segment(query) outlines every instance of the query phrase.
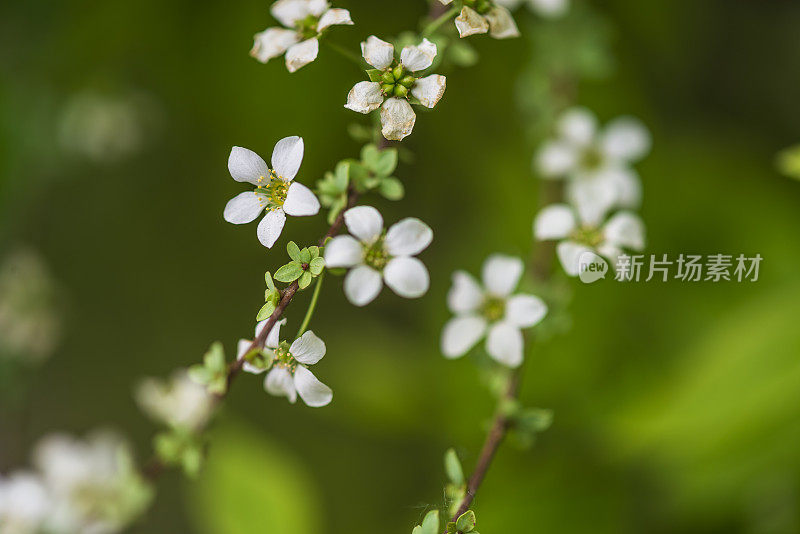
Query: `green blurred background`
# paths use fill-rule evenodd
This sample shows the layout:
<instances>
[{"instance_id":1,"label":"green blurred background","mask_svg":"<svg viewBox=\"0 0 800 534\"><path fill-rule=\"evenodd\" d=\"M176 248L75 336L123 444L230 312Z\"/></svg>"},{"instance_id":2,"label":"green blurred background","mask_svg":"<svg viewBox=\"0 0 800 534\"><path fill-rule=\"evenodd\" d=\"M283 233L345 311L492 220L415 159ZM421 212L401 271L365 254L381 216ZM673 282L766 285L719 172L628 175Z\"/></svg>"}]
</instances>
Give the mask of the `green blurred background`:
<instances>
[{"instance_id":1,"label":"green blurred background","mask_svg":"<svg viewBox=\"0 0 800 534\"><path fill-rule=\"evenodd\" d=\"M641 117L654 134L654 149L642 165L649 253L744 254L764 256L758 283L600 283L586 286L572 280L571 331L539 343L528 355L522 397L525 403L554 409L555 423L529 452L503 447L475 503L482 532L800 533L800 310L799 185L773 171L774 153L800 139L800 3L788 0L611 0L592 4L606 24L613 65L580 84L579 99L606 120L625 113ZM271 253L258 244L254 225L239 228L221 220L224 203L242 188L227 175L226 162L231 145L246 146L267 156L279 137L303 135L307 153L298 179L310 186L341 158L356 156L360 146L345 135L347 124L365 120L342 107L348 90L362 76L353 65L323 48L318 61L290 76L279 59L263 66L248 56L252 34L272 24L266 1L28 0L3 2L0 11L0 259L19 249L35 251L52 276L62 321L60 342L49 360L24 372L4 369L7 394L0 410L0 473L27 463L32 443L54 429L82 434L100 425L122 429L145 459L155 427L136 409L131 393L137 379L194 363L215 338L233 352L236 339L252 335L253 317L263 302L263 272L284 262L286 239L309 242L323 232L324 217L290 219L283 237ZM389 222L411 214L432 225L436 241L421 255L431 272L431 291L420 301L402 300L386 290L367 310L346 304L339 279L328 278L312 329L326 341L329 353L314 372L336 392L329 408L312 409L266 395L259 379L245 377L236 385L215 427L206 471L195 484L172 472L161 481L155 505L131 532L409 533L429 505L442 502L442 452L455 445L468 468L475 460L493 403L470 359L446 362L437 351L450 275L457 267L477 272L485 256L494 252L528 255L539 186L531 170L531 126L514 106L521 73L532 54L547 52L547 42L478 40L471 41L482 57L477 66L448 73L448 92L434 112L422 113L406 145L416 156L397 170L408 192L400 203L372 198ZM341 0L358 25L333 32L332 39L353 47L370 32L387 37L415 27L428 9L424 1ZM135 109L134 119L114 120L88 148L69 144L86 94L122 99ZM548 24L520 11L522 31L538 31ZM298 326L304 307L299 301L289 311L290 328Z\"/></svg>"}]
</instances>

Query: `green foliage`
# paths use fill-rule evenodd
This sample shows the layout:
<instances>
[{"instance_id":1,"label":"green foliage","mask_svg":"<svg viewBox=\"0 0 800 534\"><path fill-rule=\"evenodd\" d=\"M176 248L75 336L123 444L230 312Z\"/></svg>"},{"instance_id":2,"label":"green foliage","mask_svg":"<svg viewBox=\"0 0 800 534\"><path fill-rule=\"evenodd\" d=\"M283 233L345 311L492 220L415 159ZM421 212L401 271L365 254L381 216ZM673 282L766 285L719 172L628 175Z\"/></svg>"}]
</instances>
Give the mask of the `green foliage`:
<instances>
[{"instance_id":1,"label":"green foliage","mask_svg":"<svg viewBox=\"0 0 800 534\"><path fill-rule=\"evenodd\" d=\"M473 532L476 524L476 519L474 511L468 510L458 517L455 524L457 531L465 533L469 532Z\"/></svg>"},{"instance_id":2,"label":"green foliage","mask_svg":"<svg viewBox=\"0 0 800 534\"><path fill-rule=\"evenodd\" d=\"M339 161L333 172L327 172L323 178L317 182L317 194L321 204L329 210L327 220L329 224L332 224L339 214L347 205L348 191L350 180L350 160ZM368 132L368 139L371 134Z\"/></svg>"},{"instance_id":3,"label":"green foliage","mask_svg":"<svg viewBox=\"0 0 800 534\"><path fill-rule=\"evenodd\" d=\"M281 297L281 293L274 284L272 277L268 270L265 274L265 279L267 287L265 294L265 303L259 311L256 317L257 322L267 319L273 313L279 302Z\"/></svg>"},{"instance_id":4,"label":"green foliage","mask_svg":"<svg viewBox=\"0 0 800 534\"><path fill-rule=\"evenodd\" d=\"M427 513L421 524L414 527L411 534L439 534L439 510L432 510Z\"/></svg>"},{"instance_id":5,"label":"green foliage","mask_svg":"<svg viewBox=\"0 0 800 534\"><path fill-rule=\"evenodd\" d=\"M454 449L450 448L445 454L444 459L445 471L450 482L456 485L462 485L465 481L462 465Z\"/></svg>"},{"instance_id":6,"label":"green foliage","mask_svg":"<svg viewBox=\"0 0 800 534\"><path fill-rule=\"evenodd\" d=\"M796 145L783 150L777 155L777 165L780 172L794 179L800 180L800 145Z\"/></svg>"},{"instance_id":7,"label":"green foliage","mask_svg":"<svg viewBox=\"0 0 800 534\"><path fill-rule=\"evenodd\" d=\"M301 290L307 288L311 283L313 279L321 274L325 265L324 260L320 255L320 249L316 246L312 246L300 249L295 242L291 241L287 244L287 252L292 260L278 269L275 274L275 279L281 282L290 283L297 280L298 286Z\"/></svg>"},{"instance_id":8,"label":"green foliage","mask_svg":"<svg viewBox=\"0 0 800 534\"><path fill-rule=\"evenodd\" d=\"M188 370L188 374L191 379L197 383L205 386L210 393L218 395L224 394L227 389L227 366L222 343L217 341L213 343L204 356L202 364L198 364L191 366Z\"/></svg>"},{"instance_id":9,"label":"green foliage","mask_svg":"<svg viewBox=\"0 0 800 534\"><path fill-rule=\"evenodd\" d=\"M528 408L522 407L518 401L512 399L508 399L501 403L500 408L501 412L508 418L510 427L508 438L517 446L524 449L530 448L535 442L537 435L546 430L551 426L553 418L553 414L551 410L536 408Z\"/></svg>"},{"instance_id":10,"label":"green foliage","mask_svg":"<svg viewBox=\"0 0 800 534\"><path fill-rule=\"evenodd\" d=\"M204 444L198 436L188 432L173 429L173 430L161 432L154 437L153 446L157 456L166 465L177 466L181 467L185 474L192 478L197 477L201 469L204 456Z\"/></svg>"}]
</instances>

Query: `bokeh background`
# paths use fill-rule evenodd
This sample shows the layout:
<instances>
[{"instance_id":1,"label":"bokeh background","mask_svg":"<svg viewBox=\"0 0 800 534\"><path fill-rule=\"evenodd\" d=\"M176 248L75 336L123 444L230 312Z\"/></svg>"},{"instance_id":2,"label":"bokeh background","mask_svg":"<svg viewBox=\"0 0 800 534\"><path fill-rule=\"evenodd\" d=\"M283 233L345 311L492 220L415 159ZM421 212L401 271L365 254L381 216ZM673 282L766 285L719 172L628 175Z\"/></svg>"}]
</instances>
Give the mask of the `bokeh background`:
<instances>
[{"instance_id":1,"label":"bokeh background","mask_svg":"<svg viewBox=\"0 0 800 534\"><path fill-rule=\"evenodd\" d=\"M642 164L649 254L761 254L764 258L757 283L563 283L571 294L569 332L544 338L528 355L522 397L526 404L554 409L555 422L530 451L502 448L475 503L482 532L800 533L800 247L800 185L774 171L774 153L800 139L800 3L788 0L611 0L591 3L593 39L614 57L587 55L587 77L578 85L577 100L606 120L625 113L641 117L653 133L654 150ZM3 1L0 13L0 261L24 256L46 274L42 299L55 349L47 360L24 365L4 360L0 414L0 473L28 463L31 445L53 429L82 434L98 426L118 428L132 440L141 459L147 458L155 427L138 411L131 394L138 379L195 363L213 340L222 340L230 353L238 338L252 335L254 315L263 302L263 272L284 262L286 239L309 242L325 228L323 217L290 220L283 237L271 253L256 241L255 226L237 227L222 221L222 207L241 187L228 177L226 162L231 145L247 146L267 156L279 137L303 135L307 153L298 179L310 186L341 158L357 156L359 145L345 134L348 124L368 121L342 108L347 91L361 76L354 66L323 47L317 62L289 76L280 60L263 66L248 56L252 34L272 24L265 0L227 2L174 0ZM404 144L415 155L397 170L408 192L401 202L372 199L389 221L413 214L433 226L436 241L422 256L433 276L430 294L416 302L385 292L366 310L345 302L340 279L329 277L312 327L328 345L328 355L314 370L336 392L331 406L316 410L265 395L259 378L242 377L214 426L208 466L196 483L171 472L160 481L156 504L130 532L408 533L429 505L442 502L442 452L455 445L469 469L475 459L494 403L470 359L446 362L437 351L450 275L457 267L477 272L485 256L495 251L528 256L539 188L530 164L536 141L534 115L518 113L522 75L566 28L520 11L520 26L542 38L501 42L482 37L471 42L482 58L476 66L449 72L447 94L434 112L420 114L415 131ZM425 2L342 0L358 24L335 32L332 38L352 48L369 33L387 37L416 26L427 10ZM302 299L289 310L290 327L296 328L304 310Z\"/></svg>"}]
</instances>

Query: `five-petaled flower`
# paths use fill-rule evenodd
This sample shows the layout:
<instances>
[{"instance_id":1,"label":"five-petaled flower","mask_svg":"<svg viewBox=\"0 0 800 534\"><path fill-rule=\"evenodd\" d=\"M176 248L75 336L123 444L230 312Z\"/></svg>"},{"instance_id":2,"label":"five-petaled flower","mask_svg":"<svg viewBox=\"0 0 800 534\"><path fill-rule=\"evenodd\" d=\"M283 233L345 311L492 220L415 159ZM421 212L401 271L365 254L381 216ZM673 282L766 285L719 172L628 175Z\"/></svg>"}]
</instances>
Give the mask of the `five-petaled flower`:
<instances>
[{"instance_id":1,"label":"five-petaled flower","mask_svg":"<svg viewBox=\"0 0 800 534\"><path fill-rule=\"evenodd\" d=\"M250 223L263 212L267 212L257 227L258 240L267 248L271 248L280 235L284 226L287 214L293 216L308 216L317 214L320 207L318 199L307 187L292 181L296 175L302 162L304 150L303 138L295 136L281 139L275 146L272 156L272 169L269 169L265 161L253 151L239 147L233 147L228 160L228 167L231 175L237 182L247 182L256 186L255 190L239 194L228 202L224 210L224 219L234 224Z\"/></svg>"},{"instance_id":2,"label":"five-petaled flower","mask_svg":"<svg viewBox=\"0 0 800 534\"><path fill-rule=\"evenodd\" d=\"M455 24L461 38L477 34L489 33L494 38L501 39L518 37L520 34L516 24L509 10L498 1L490 0L463 0L462 10L455 20ZM453 0L439 0L442 4L449 5Z\"/></svg>"},{"instance_id":3,"label":"five-petaled flower","mask_svg":"<svg viewBox=\"0 0 800 534\"><path fill-rule=\"evenodd\" d=\"M488 257L482 268L483 289L471 275L463 271L456 271L453 275L453 284L447 296L448 307L456 315L444 327L441 339L441 349L444 356L451 359L463 356L486 335L486 350L490 357L508 367L517 367L522 363L524 342L521 329L536 326L547 314L547 306L540 298L529 294L511 294L517 286L524 269L523 262L519 258L497 254Z\"/></svg>"},{"instance_id":4,"label":"five-petaled flower","mask_svg":"<svg viewBox=\"0 0 800 534\"><path fill-rule=\"evenodd\" d=\"M264 381L264 387L267 392L276 396L286 396L291 403L295 403L298 395L310 407L323 407L331 402L333 394L331 389L316 378L307 366L315 364L320 361L326 352L325 343L311 331L307 331L292 343L280 342L280 329L286 319L276 322L268 334L264 347L253 362L244 362L243 371L258 375L269 369ZM251 343L249 340L239 340L237 358L244 358ZM267 321L261 321L256 328L256 338L261 333Z\"/></svg>"},{"instance_id":5,"label":"five-petaled flower","mask_svg":"<svg viewBox=\"0 0 800 534\"><path fill-rule=\"evenodd\" d=\"M415 218L406 218L398 222L385 231L382 217L376 208L368 206L358 206L344 212L344 221L351 235L336 236L325 246L324 255L326 266L330 268L344 267L350 269L344 280L344 292L349 301L356 306L363 306L375 299L382 289L383 281L397 294L406 298L416 298L425 294L429 286L429 274L424 264L414 256L426 248L432 240L433 232L425 223Z\"/></svg>"},{"instance_id":6,"label":"five-petaled flower","mask_svg":"<svg viewBox=\"0 0 800 534\"><path fill-rule=\"evenodd\" d=\"M270 27L254 36L254 45L249 54L264 64L271 59L285 53L286 66L289 72L294 72L316 59L319 49L319 38L325 30L334 25L353 25L348 9L330 8L327 0L279 0L271 6L271 13L286 28Z\"/></svg>"},{"instance_id":7,"label":"five-petaled flower","mask_svg":"<svg viewBox=\"0 0 800 534\"><path fill-rule=\"evenodd\" d=\"M567 204L554 204L541 209L534 222L534 236L540 240L561 240L556 248L557 255L564 270L569 276L578 276L580 272L580 257L587 252L599 254L615 264L618 257L623 254L625 249L640 251L645 247L645 231L644 224L638 216L628 211L621 211L611 216L603 225L581 219L580 213Z\"/></svg>"},{"instance_id":8,"label":"five-petaled flower","mask_svg":"<svg viewBox=\"0 0 800 534\"><path fill-rule=\"evenodd\" d=\"M540 174L546 178L567 180L566 197L579 211L581 219L590 223L598 223L612 207L636 209L641 201L641 186L639 178L632 166L633 162L643 157L649 150L651 142L648 131L638 120L631 117L620 117L609 123L602 131L598 131L597 120L592 112L584 108L573 108L563 114L557 122L557 138L545 143L536 155L535 164Z\"/></svg>"},{"instance_id":9,"label":"five-petaled flower","mask_svg":"<svg viewBox=\"0 0 800 534\"><path fill-rule=\"evenodd\" d=\"M358 82L350 91L345 107L354 111L367 114L381 107L382 134L388 140L401 140L412 132L416 119L416 115L409 102L409 98L428 108L433 108L445 93L446 77L436 74L420 77L416 74L431 66L437 53L437 46L426 38L417 46L407 46L402 49L399 62L395 58L395 50L393 45L371 35L366 41L361 43L362 54L365 61L377 70L369 73L371 81Z\"/></svg>"}]
</instances>

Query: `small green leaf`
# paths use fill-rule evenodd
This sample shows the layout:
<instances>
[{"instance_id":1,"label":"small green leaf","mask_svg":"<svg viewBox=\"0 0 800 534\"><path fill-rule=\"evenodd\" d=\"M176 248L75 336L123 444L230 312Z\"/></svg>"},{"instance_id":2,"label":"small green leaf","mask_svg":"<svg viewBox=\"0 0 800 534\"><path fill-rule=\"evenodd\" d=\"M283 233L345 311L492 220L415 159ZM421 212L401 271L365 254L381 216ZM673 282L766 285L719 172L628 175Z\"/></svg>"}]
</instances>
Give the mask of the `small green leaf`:
<instances>
[{"instance_id":1,"label":"small green leaf","mask_svg":"<svg viewBox=\"0 0 800 534\"><path fill-rule=\"evenodd\" d=\"M312 260L318 257L319 257L320 250L318 246L315 245L313 246L308 247L309 252L310 252Z\"/></svg>"},{"instance_id":2,"label":"small green leaf","mask_svg":"<svg viewBox=\"0 0 800 534\"><path fill-rule=\"evenodd\" d=\"M464 482L464 475L461 463L454 449L451 448L446 451L444 458L445 471L449 480L456 485L462 485Z\"/></svg>"},{"instance_id":3,"label":"small green leaf","mask_svg":"<svg viewBox=\"0 0 800 534\"><path fill-rule=\"evenodd\" d=\"M256 321L262 321L266 319L271 316L276 307L275 303L271 302L266 302L262 307L257 314Z\"/></svg>"},{"instance_id":4,"label":"small green leaf","mask_svg":"<svg viewBox=\"0 0 800 534\"><path fill-rule=\"evenodd\" d=\"M199 474L202 466L203 458L203 454L201 450L198 446L189 446L184 449L181 460L181 465L185 474L191 478L196 478Z\"/></svg>"},{"instance_id":5,"label":"small green leaf","mask_svg":"<svg viewBox=\"0 0 800 534\"><path fill-rule=\"evenodd\" d=\"M308 264L311 260L312 259L311 252L307 249L309 248L303 248L300 252L300 261L303 263Z\"/></svg>"},{"instance_id":6,"label":"small green leaf","mask_svg":"<svg viewBox=\"0 0 800 534\"><path fill-rule=\"evenodd\" d=\"M380 176L390 176L397 167L398 157L397 149L391 148L389 149L385 149L381 151L374 166L373 171Z\"/></svg>"},{"instance_id":7,"label":"small green leaf","mask_svg":"<svg viewBox=\"0 0 800 534\"><path fill-rule=\"evenodd\" d=\"M265 280L267 287L270 291L275 291L276 287L274 283L271 275L269 271L268 270L265 274Z\"/></svg>"},{"instance_id":8,"label":"small green leaf","mask_svg":"<svg viewBox=\"0 0 800 534\"><path fill-rule=\"evenodd\" d=\"M204 356L204 364L207 369L212 372L226 371L226 364L223 345L218 341L212 344L208 351Z\"/></svg>"},{"instance_id":9,"label":"small green leaf","mask_svg":"<svg viewBox=\"0 0 800 534\"><path fill-rule=\"evenodd\" d=\"M439 510L433 510L427 513L420 527L420 534L439 534Z\"/></svg>"},{"instance_id":10,"label":"small green leaf","mask_svg":"<svg viewBox=\"0 0 800 534\"><path fill-rule=\"evenodd\" d=\"M475 514L472 510L468 510L458 517L456 521L456 530L463 532L470 532L474 529L476 522Z\"/></svg>"},{"instance_id":11,"label":"small green leaf","mask_svg":"<svg viewBox=\"0 0 800 534\"><path fill-rule=\"evenodd\" d=\"M377 69L370 69L366 71L367 75L372 82L380 81L381 77L383 73L381 70Z\"/></svg>"},{"instance_id":12,"label":"small green leaf","mask_svg":"<svg viewBox=\"0 0 800 534\"><path fill-rule=\"evenodd\" d=\"M190 379L196 383L202 385L207 385L211 380L212 374L206 367L201 364L196 364L189 367L187 373Z\"/></svg>"},{"instance_id":13,"label":"small green leaf","mask_svg":"<svg viewBox=\"0 0 800 534\"><path fill-rule=\"evenodd\" d=\"M390 177L382 179L378 187L378 192L383 196L389 200L398 200L402 199L405 193L403 184L396 178Z\"/></svg>"},{"instance_id":14,"label":"small green leaf","mask_svg":"<svg viewBox=\"0 0 800 534\"><path fill-rule=\"evenodd\" d=\"M371 170L374 170L374 167L377 163L380 156L380 152L375 145L370 143L366 145L362 148L361 155L361 160L364 165Z\"/></svg>"},{"instance_id":15,"label":"small green leaf","mask_svg":"<svg viewBox=\"0 0 800 534\"><path fill-rule=\"evenodd\" d=\"M278 269L275 274L275 279L281 282L288 283L292 282L300 277L303 273L302 265L299 262L293 261Z\"/></svg>"},{"instance_id":16,"label":"small green leaf","mask_svg":"<svg viewBox=\"0 0 800 534\"><path fill-rule=\"evenodd\" d=\"M321 273L325 266L325 260L321 257L316 257L309 262L309 271L313 276L317 276Z\"/></svg>"},{"instance_id":17,"label":"small green leaf","mask_svg":"<svg viewBox=\"0 0 800 534\"><path fill-rule=\"evenodd\" d=\"M302 262L301 257L301 252L299 247L294 241L290 241L287 245L287 251L291 259L295 261Z\"/></svg>"},{"instance_id":18,"label":"small green leaf","mask_svg":"<svg viewBox=\"0 0 800 534\"><path fill-rule=\"evenodd\" d=\"M308 271L304 271L298 280L298 285L299 289L303 289L307 288L310 284L313 278L312 274Z\"/></svg>"}]
</instances>

